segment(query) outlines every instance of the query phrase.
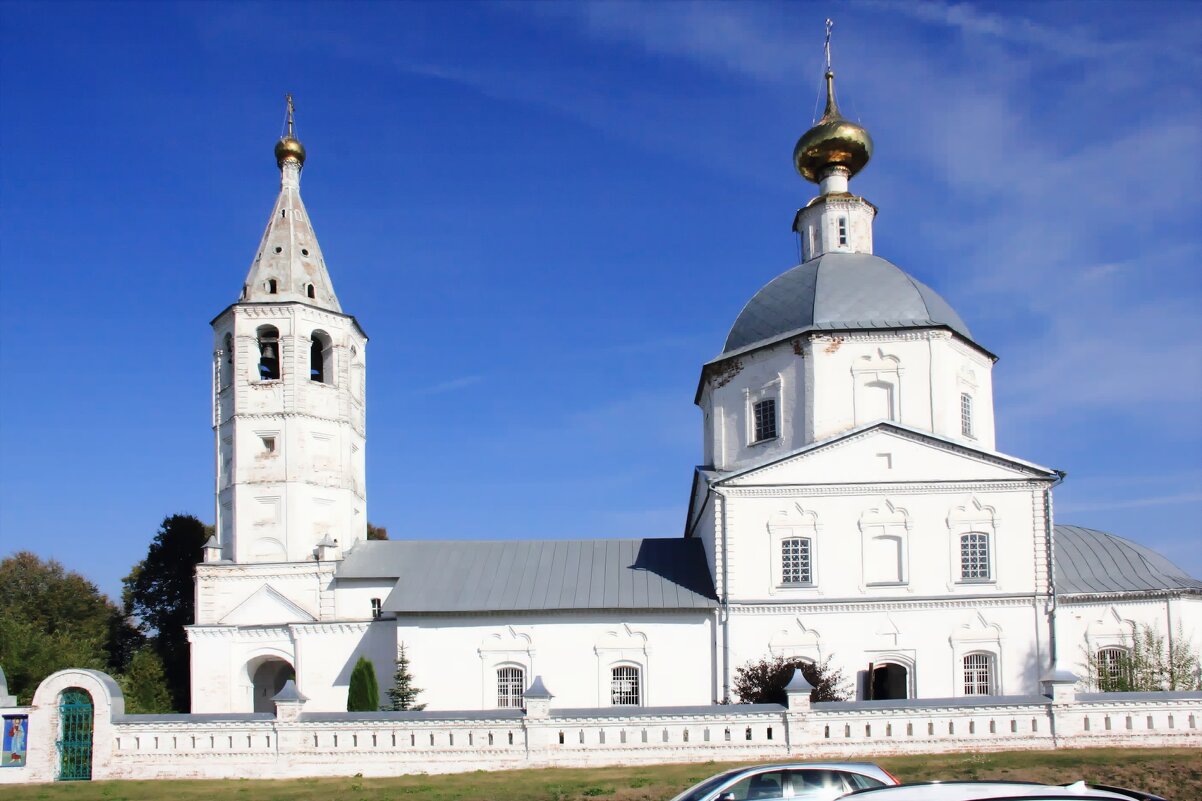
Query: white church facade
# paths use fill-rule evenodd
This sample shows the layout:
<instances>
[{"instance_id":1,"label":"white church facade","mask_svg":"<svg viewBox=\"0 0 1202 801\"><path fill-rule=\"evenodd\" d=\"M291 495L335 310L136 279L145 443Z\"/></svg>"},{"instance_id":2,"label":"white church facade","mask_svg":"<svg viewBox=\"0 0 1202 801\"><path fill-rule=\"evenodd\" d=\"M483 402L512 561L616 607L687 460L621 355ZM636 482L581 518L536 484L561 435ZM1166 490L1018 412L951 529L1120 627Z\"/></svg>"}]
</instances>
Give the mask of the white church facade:
<instances>
[{"instance_id":1,"label":"white church facade","mask_svg":"<svg viewBox=\"0 0 1202 801\"><path fill-rule=\"evenodd\" d=\"M849 191L849 182L872 156L868 132L840 116L829 71L827 112L797 143L794 165L819 192L794 218L803 260L758 291L739 313L720 355L703 365L695 399L703 418L702 466L695 468L685 528L678 536L639 540L471 541L369 541L366 537L366 333L340 306L298 187L306 153L291 131L276 145L281 190L238 300L213 319L216 532L196 573L196 621L190 628L193 713L266 712L286 679L294 677L309 711L344 711L352 666L365 655L387 690L402 643L430 710L484 710L522 707L524 690L540 675L560 708L696 706L731 700L736 668L766 655L830 662L849 676L857 700L1032 695L1055 667L1080 672L1088 653L1109 657L1130 646L1137 625L1202 644L1202 584L1147 548L1105 533L1054 523L1052 496L1064 473L995 451L991 354L939 294L873 252L874 205Z\"/></svg>"}]
</instances>

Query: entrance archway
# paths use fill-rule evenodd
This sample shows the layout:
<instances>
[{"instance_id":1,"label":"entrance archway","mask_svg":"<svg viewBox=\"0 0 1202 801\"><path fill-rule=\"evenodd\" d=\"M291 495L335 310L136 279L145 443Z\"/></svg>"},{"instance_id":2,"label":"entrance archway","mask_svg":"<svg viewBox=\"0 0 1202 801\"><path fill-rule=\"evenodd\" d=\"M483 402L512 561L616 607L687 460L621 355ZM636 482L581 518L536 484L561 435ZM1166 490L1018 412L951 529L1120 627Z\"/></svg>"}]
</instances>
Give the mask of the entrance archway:
<instances>
[{"instance_id":1,"label":"entrance archway","mask_svg":"<svg viewBox=\"0 0 1202 801\"><path fill-rule=\"evenodd\" d=\"M905 666L894 663L882 663L873 667L869 680L870 700L899 700L908 698L908 671Z\"/></svg>"},{"instance_id":2,"label":"entrance archway","mask_svg":"<svg viewBox=\"0 0 1202 801\"><path fill-rule=\"evenodd\" d=\"M59 738L56 743L59 759L58 781L90 780L92 775L93 703L91 695L84 689L70 686L59 695Z\"/></svg>"},{"instance_id":3,"label":"entrance archway","mask_svg":"<svg viewBox=\"0 0 1202 801\"><path fill-rule=\"evenodd\" d=\"M253 712L274 712L274 704L272 700L280 691L288 680L295 680L295 671L292 665L282 659L274 658L269 658L256 665L249 665L251 676L253 703Z\"/></svg>"}]
</instances>

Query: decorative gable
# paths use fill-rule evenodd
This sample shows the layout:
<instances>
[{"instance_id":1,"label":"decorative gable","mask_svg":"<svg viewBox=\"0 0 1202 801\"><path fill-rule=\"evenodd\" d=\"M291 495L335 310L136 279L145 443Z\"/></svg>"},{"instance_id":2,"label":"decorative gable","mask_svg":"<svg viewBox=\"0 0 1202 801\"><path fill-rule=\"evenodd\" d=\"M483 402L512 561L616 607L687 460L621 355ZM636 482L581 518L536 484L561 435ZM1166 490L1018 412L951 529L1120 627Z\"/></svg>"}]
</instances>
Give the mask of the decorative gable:
<instances>
[{"instance_id":1,"label":"decorative gable","mask_svg":"<svg viewBox=\"0 0 1202 801\"><path fill-rule=\"evenodd\" d=\"M1049 478L1054 475L1050 470L889 424L879 424L861 431L851 433L805 449L777 461L751 468L721 482L730 486L861 483L872 482L886 483L948 479L963 481L993 481Z\"/></svg>"},{"instance_id":2,"label":"decorative gable","mask_svg":"<svg viewBox=\"0 0 1202 801\"><path fill-rule=\"evenodd\" d=\"M223 625L277 625L291 623L307 623L317 621L316 617L265 583L218 622Z\"/></svg>"}]
</instances>

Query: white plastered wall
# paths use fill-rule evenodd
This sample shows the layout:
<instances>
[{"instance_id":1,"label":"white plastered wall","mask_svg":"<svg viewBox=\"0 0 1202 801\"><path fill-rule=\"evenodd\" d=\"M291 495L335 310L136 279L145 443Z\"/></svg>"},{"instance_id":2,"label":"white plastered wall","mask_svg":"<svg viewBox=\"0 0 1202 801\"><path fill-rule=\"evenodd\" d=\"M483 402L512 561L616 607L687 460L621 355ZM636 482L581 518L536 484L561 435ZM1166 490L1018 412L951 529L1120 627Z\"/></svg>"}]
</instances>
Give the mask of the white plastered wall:
<instances>
[{"instance_id":1,"label":"white plastered wall","mask_svg":"<svg viewBox=\"0 0 1202 801\"><path fill-rule=\"evenodd\" d=\"M715 699L712 647L712 614L711 610L671 612L582 612L407 616L396 620L396 640L406 646L416 685L424 690L418 700L433 709L496 709L496 668L511 665L524 668L526 684L539 674L555 697L554 707L610 707L610 669L621 664L640 668L642 705L666 706L708 703Z\"/></svg>"}]
</instances>

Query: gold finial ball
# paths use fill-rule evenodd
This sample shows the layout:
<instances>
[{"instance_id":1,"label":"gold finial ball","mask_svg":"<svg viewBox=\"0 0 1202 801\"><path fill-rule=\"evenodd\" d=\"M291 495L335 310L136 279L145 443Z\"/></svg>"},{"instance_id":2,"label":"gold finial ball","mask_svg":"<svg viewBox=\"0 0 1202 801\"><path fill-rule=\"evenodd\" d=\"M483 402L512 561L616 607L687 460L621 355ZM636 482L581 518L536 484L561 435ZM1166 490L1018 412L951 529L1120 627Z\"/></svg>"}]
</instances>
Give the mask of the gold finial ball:
<instances>
[{"instance_id":1,"label":"gold finial ball","mask_svg":"<svg viewBox=\"0 0 1202 801\"><path fill-rule=\"evenodd\" d=\"M277 143L274 150L278 165L282 166L285 161L289 159L295 159L302 167L306 157L305 149L301 142L291 136L284 136Z\"/></svg>"},{"instance_id":2,"label":"gold finial ball","mask_svg":"<svg viewBox=\"0 0 1202 801\"><path fill-rule=\"evenodd\" d=\"M872 140L866 129L842 117L836 112L832 115L828 114L798 140L794 150L793 159L798 173L810 182L819 183L826 168L837 166L847 169L850 177L859 172L870 160L873 148Z\"/></svg>"}]
</instances>

